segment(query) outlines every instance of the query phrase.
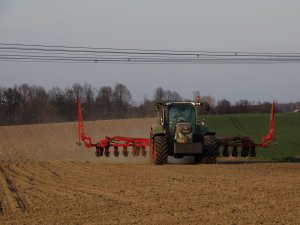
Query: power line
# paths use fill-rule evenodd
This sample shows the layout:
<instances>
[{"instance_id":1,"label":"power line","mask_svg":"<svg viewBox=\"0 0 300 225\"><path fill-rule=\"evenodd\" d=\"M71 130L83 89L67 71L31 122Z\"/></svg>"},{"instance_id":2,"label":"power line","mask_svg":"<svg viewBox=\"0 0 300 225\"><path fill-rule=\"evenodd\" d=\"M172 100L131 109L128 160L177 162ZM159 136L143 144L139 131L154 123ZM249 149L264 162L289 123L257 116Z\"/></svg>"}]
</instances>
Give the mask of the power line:
<instances>
[{"instance_id":1,"label":"power line","mask_svg":"<svg viewBox=\"0 0 300 225\"><path fill-rule=\"evenodd\" d=\"M208 63L241 64L252 63L250 64L263 63L299 63L300 60L280 59L265 59L263 60L258 58L246 59L183 59L161 58L162 59L156 58L82 58L74 57L70 58L62 57L37 57L29 56L25 57L19 56L0 56L1 61L7 61L14 62L12 61L43 62L55 62L60 61L69 62L104 63L111 62L111 63L115 62L132 63L177 63L181 64L194 63L192 64Z\"/></svg>"},{"instance_id":2,"label":"power line","mask_svg":"<svg viewBox=\"0 0 300 225\"><path fill-rule=\"evenodd\" d=\"M148 49L130 48L102 48L88 47L84 47L59 45L36 45L22 44L4 43L0 43L0 45L7 46L12 46L31 47L39 47L50 48L77 49L99 50L103 50L120 51L129 51L148 52L163 52L182 53L195 53L199 52L206 53L218 53L222 54L233 53L231 52L221 52L197 51L193 51L173 50L165 50L151 49L153 50Z\"/></svg>"},{"instance_id":3,"label":"power line","mask_svg":"<svg viewBox=\"0 0 300 225\"><path fill-rule=\"evenodd\" d=\"M213 51L193 50L173 50L159 49L161 50L155 49L151 49L129 48L108 48L90 47L76 46L56 45L47 45L29 44L9 43L0 43L0 45L7 46L14 46L31 47L35 47L56 48L77 49L103 50L120 51L131 51L160 52L164 52L185 53L201 53L222 54L235 54L235 53L251 55L257 54L270 55L281 55L285 54L292 55L297 54L295 55L300 55L300 53L290 52L251 52L241 51L243 52L235 51Z\"/></svg>"},{"instance_id":4,"label":"power line","mask_svg":"<svg viewBox=\"0 0 300 225\"><path fill-rule=\"evenodd\" d=\"M212 63L225 64L244 64L273 63L300 63L300 53L270 53L248 52L226 52L204 51L185 51L167 50L131 49L105 48L78 47L70 46L31 45L18 44L0 43L0 61L19 62L50 62L97 63L138 63L161 64L166 63L189 64L208 64Z\"/></svg>"}]
</instances>

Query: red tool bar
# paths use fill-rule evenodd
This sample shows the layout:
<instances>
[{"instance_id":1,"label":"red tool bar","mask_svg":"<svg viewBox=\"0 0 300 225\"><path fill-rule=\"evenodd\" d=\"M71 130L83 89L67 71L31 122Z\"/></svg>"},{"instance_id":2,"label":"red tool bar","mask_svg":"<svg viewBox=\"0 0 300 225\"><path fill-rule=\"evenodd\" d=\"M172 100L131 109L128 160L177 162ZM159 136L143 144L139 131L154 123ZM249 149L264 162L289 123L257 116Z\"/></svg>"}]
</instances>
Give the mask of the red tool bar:
<instances>
[{"instance_id":1,"label":"red tool bar","mask_svg":"<svg viewBox=\"0 0 300 225\"><path fill-rule=\"evenodd\" d=\"M140 138L123 137L121 136L107 137L94 144L93 145L91 136L87 136L84 131L83 121L82 117L80 100L78 98L77 102L78 114L78 144L80 145L82 141L85 145L88 148L95 147L95 148L99 147L104 148L109 148L110 146L117 147L129 147L129 146L146 148L146 147L150 145L150 139Z\"/></svg>"}]
</instances>

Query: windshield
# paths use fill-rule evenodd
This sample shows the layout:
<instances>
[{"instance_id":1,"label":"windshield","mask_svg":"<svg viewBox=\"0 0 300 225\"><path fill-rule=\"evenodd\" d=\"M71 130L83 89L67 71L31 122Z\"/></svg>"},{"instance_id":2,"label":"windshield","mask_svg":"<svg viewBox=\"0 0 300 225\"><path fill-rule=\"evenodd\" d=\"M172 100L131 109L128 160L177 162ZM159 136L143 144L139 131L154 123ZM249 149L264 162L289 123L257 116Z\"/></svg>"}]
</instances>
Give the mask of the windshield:
<instances>
[{"instance_id":1,"label":"windshield","mask_svg":"<svg viewBox=\"0 0 300 225\"><path fill-rule=\"evenodd\" d=\"M175 134L175 128L177 123L180 122L185 122L190 123L192 124L192 128L195 123L196 118L195 115L195 110L193 106L189 104L178 104L176 105L171 105L168 112L169 120L169 124L170 132L171 134Z\"/></svg>"}]
</instances>

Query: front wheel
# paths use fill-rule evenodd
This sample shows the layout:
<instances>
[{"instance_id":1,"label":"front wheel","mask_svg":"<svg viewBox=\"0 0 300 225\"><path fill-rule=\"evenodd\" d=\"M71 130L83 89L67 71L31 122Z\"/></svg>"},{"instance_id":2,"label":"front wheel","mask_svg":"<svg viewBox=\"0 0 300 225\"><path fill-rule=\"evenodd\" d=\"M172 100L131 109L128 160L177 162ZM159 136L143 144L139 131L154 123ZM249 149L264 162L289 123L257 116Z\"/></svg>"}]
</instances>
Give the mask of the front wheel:
<instances>
[{"instance_id":1,"label":"front wheel","mask_svg":"<svg viewBox=\"0 0 300 225\"><path fill-rule=\"evenodd\" d=\"M218 154L218 144L215 136L213 135L205 135L203 138L203 148L202 163L208 164L212 164L216 163L217 158Z\"/></svg>"},{"instance_id":2,"label":"front wheel","mask_svg":"<svg viewBox=\"0 0 300 225\"><path fill-rule=\"evenodd\" d=\"M162 165L167 163L168 159L168 151L167 138L164 136L156 136L155 138L154 136L153 153L153 159L156 165Z\"/></svg>"}]
</instances>

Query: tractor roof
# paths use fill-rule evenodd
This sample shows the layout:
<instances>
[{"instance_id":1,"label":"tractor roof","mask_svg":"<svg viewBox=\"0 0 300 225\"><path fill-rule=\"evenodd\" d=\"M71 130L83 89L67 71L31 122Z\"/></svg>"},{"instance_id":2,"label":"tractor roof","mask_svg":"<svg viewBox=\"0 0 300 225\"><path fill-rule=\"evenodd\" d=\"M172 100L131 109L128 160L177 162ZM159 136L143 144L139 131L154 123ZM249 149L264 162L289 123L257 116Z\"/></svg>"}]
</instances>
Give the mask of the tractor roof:
<instances>
[{"instance_id":1,"label":"tractor roof","mask_svg":"<svg viewBox=\"0 0 300 225\"><path fill-rule=\"evenodd\" d=\"M190 104L194 106L199 106L205 104L201 102L183 101L185 102L162 102L157 104L157 105L166 106L175 105L179 105Z\"/></svg>"}]
</instances>

